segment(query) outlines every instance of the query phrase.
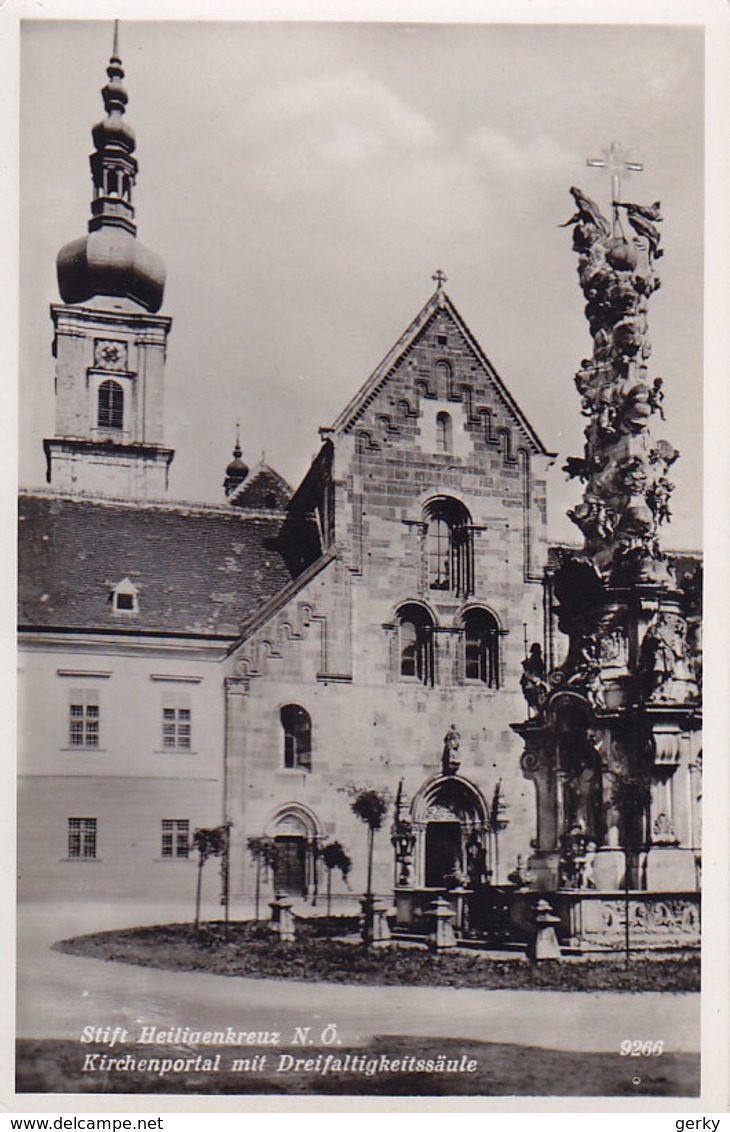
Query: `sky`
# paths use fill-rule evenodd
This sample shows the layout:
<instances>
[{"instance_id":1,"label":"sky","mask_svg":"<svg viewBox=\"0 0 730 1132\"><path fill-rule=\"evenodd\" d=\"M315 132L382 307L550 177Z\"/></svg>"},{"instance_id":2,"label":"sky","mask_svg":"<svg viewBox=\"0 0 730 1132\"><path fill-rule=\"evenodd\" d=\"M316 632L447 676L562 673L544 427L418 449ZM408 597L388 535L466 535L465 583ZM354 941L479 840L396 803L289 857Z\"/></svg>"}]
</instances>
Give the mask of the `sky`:
<instances>
[{"instance_id":1,"label":"sky","mask_svg":"<svg viewBox=\"0 0 730 1132\"><path fill-rule=\"evenodd\" d=\"M295 486L319 447L318 428L331 423L431 295L435 268L447 273L445 289L546 446L559 455L549 477L550 537L577 542L580 534L564 515L581 491L560 469L567 456L582 454L584 421L572 377L591 348L569 230L558 227L575 211L568 189L576 184L609 211L609 177L585 164L618 140L628 159L645 165L621 186L625 200L663 203L661 289L650 299L651 376L664 377L666 423L654 418L653 429L682 452L670 475L676 486L664 544L676 550L701 547L703 323L703 30L688 26L121 21L120 44L140 167L135 199L139 239L164 257L168 278L162 312L173 317L167 365L166 440L175 450L169 497L222 503L222 482L239 419L244 460L253 467L262 456ZM30 20L22 24L20 126L20 484L45 484L42 437L54 435L50 303L58 302L54 259L61 245L85 233L89 213L91 128L102 116L101 88L113 39L110 21Z\"/></svg>"}]
</instances>

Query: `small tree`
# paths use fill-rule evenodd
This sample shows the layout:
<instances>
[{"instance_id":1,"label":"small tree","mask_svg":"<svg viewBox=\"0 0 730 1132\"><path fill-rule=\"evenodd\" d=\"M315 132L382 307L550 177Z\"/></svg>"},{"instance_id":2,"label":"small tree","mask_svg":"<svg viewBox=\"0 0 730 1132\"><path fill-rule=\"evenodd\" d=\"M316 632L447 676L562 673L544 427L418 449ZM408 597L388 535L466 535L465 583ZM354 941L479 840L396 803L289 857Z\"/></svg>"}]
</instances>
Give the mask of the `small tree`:
<instances>
[{"instance_id":1,"label":"small tree","mask_svg":"<svg viewBox=\"0 0 730 1132\"><path fill-rule=\"evenodd\" d=\"M368 828L368 851L363 941L366 947L370 944L372 924L372 869L375 832L381 829L388 807L388 794L371 788L352 787L347 788L351 810Z\"/></svg>"},{"instance_id":2,"label":"small tree","mask_svg":"<svg viewBox=\"0 0 730 1132\"><path fill-rule=\"evenodd\" d=\"M320 850L320 855L327 870L327 915L331 916L331 881L333 869L337 868L341 873L344 882L346 883L352 865L351 858L339 841L332 841L324 845Z\"/></svg>"},{"instance_id":3,"label":"small tree","mask_svg":"<svg viewBox=\"0 0 730 1132\"><path fill-rule=\"evenodd\" d=\"M218 827L212 828L196 828L192 840L193 847L198 853L198 865L196 891L195 918L195 932L199 932L202 877L202 868L210 856L223 856L225 865L228 849L230 823L226 823Z\"/></svg>"},{"instance_id":4,"label":"small tree","mask_svg":"<svg viewBox=\"0 0 730 1132\"><path fill-rule=\"evenodd\" d=\"M255 920L259 920L260 896L260 883L262 871L274 873L276 868L278 852L276 843L274 839L265 837L248 837L247 842L248 849L254 859L256 867L255 914Z\"/></svg>"}]
</instances>

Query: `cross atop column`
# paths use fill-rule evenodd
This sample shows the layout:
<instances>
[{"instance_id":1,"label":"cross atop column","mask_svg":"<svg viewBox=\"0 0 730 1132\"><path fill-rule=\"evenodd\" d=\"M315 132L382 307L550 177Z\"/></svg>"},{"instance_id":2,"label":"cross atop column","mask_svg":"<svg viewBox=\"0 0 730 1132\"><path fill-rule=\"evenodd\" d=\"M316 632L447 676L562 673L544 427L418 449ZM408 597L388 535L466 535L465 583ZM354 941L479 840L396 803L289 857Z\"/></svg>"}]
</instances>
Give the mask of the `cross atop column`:
<instances>
[{"instance_id":1,"label":"cross atop column","mask_svg":"<svg viewBox=\"0 0 730 1132\"><path fill-rule=\"evenodd\" d=\"M621 185L620 180L622 172L638 172L643 171L643 164L636 162L629 162L624 159L621 144L614 140L608 150L603 150L603 158L587 159L587 166L606 169L611 175L612 205L621 200Z\"/></svg>"},{"instance_id":2,"label":"cross atop column","mask_svg":"<svg viewBox=\"0 0 730 1132\"><path fill-rule=\"evenodd\" d=\"M441 269L437 269L432 276L432 280L436 282L437 286L437 291L441 291L444 283L447 281L447 277Z\"/></svg>"}]
</instances>

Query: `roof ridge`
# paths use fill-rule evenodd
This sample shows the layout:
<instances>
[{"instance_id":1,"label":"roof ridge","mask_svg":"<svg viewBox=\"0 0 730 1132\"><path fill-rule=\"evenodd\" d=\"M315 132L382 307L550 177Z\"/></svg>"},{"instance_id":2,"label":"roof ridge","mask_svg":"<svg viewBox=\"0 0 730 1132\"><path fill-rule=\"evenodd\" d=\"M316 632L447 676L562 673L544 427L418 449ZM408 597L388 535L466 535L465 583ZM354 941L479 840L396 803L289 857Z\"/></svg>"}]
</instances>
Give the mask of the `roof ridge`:
<instances>
[{"instance_id":1,"label":"roof ridge","mask_svg":"<svg viewBox=\"0 0 730 1132\"><path fill-rule=\"evenodd\" d=\"M34 487L26 488L21 486L18 490L18 497L29 497L55 499L71 502L113 507L124 507L136 510L159 510L192 511L222 515L234 514L240 517L245 514L245 509L232 509L227 503L215 503L203 501L160 499L133 499L122 497L104 496L78 491L70 491L66 492L51 488Z\"/></svg>"}]
</instances>

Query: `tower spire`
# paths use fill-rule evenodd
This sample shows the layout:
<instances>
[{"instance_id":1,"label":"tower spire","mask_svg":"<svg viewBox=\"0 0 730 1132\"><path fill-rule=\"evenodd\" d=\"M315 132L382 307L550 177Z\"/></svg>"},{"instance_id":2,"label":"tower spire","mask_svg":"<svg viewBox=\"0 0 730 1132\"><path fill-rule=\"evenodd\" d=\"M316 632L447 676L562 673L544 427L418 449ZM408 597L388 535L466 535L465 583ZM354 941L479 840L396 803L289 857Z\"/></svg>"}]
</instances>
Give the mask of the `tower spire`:
<instances>
[{"instance_id":1,"label":"tower spire","mask_svg":"<svg viewBox=\"0 0 730 1132\"><path fill-rule=\"evenodd\" d=\"M164 290L165 270L161 258L137 242L133 193L138 170L135 135L125 118L128 97L124 82L125 74L119 52L119 21L115 19L111 55L106 69L107 81L101 91L106 116L92 128L94 151L90 156L93 191L87 237L67 245L60 252L57 260L59 288L64 303L80 303L98 295L119 296L130 299L151 312L160 309Z\"/></svg>"},{"instance_id":2,"label":"tower spire","mask_svg":"<svg viewBox=\"0 0 730 1132\"><path fill-rule=\"evenodd\" d=\"M136 235L132 193L138 169L137 161L133 155L136 145L134 133L124 119L128 97L123 81L125 74L119 54L118 37L118 21L115 21L112 53L106 70L108 81L101 92L107 117L93 128L92 135L96 151L90 158L94 195L91 208L92 216L89 222L89 231L93 231L105 224L122 227Z\"/></svg>"}]
</instances>

